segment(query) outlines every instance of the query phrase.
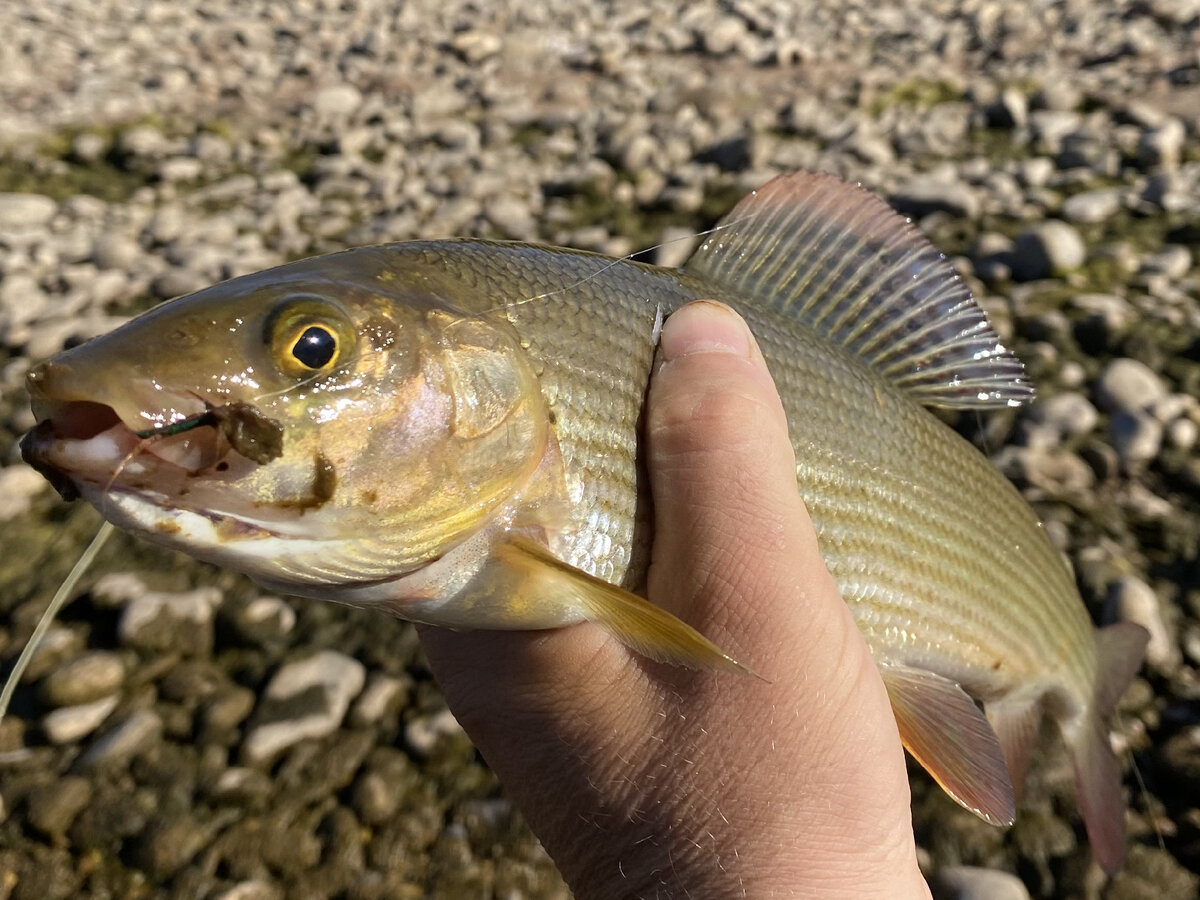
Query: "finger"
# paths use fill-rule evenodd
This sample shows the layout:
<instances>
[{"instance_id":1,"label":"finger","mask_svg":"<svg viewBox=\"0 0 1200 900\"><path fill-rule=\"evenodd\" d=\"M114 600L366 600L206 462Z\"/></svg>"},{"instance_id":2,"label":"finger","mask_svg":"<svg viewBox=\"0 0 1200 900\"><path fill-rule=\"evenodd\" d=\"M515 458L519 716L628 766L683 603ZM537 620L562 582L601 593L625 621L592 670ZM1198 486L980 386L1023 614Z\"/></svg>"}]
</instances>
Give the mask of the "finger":
<instances>
[{"instance_id":1,"label":"finger","mask_svg":"<svg viewBox=\"0 0 1200 900\"><path fill-rule=\"evenodd\" d=\"M648 463L655 504L656 528L649 595L761 673L768 659L785 652L793 668L797 655L819 671L840 665L848 644L857 655L865 647L819 553L815 532L797 489L795 457L788 437L786 416L762 354L744 321L724 305L703 301L680 309L663 324L659 367L652 381L647 414Z\"/></svg>"}]
</instances>

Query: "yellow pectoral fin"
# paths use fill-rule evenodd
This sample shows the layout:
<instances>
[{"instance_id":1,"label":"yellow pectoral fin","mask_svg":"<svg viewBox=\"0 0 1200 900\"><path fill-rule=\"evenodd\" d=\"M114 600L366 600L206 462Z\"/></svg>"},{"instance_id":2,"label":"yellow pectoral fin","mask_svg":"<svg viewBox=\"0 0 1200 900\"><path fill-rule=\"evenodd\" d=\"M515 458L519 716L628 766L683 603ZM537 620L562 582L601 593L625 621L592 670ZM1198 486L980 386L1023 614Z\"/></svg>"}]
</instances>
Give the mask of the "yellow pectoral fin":
<instances>
[{"instance_id":1,"label":"yellow pectoral fin","mask_svg":"<svg viewBox=\"0 0 1200 900\"><path fill-rule=\"evenodd\" d=\"M697 669L721 669L752 673L690 626L646 600L557 559L543 546L525 538L511 538L494 549L494 559L512 574L519 574L520 596L513 598L512 603L561 604L574 609L585 619L605 628L632 650L655 661Z\"/></svg>"}]
</instances>

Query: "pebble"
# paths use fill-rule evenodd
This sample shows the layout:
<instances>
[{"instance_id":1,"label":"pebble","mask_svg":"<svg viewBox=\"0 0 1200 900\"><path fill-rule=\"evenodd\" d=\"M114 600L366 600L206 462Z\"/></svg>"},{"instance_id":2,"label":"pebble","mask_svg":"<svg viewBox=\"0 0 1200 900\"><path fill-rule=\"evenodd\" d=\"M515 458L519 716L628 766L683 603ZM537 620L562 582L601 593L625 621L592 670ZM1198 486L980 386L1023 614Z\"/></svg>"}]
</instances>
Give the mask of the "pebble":
<instances>
[{"instance_id":1,"label":"pebble","mask_svg":"<svg viewBox=\"0 0 1200 900\"><path fill-rule=\"evenodd\" d=\"M407 692L407 683L402 679L378 673L370 675L365 688L352 707L349 720L356 728L377 725L398 714Z\"/></svg>"},{"instance_id":2,"label":"pebble","mask_svg":"<svg viewBox=\"0 0 1200 900\"><path fill-rule=\"evenodd\" d=\"M362 105L363 99L361 92L355 87L349 84L328 86L317 92L312 101L313 110L320 115L326 117L347 118L355 112Z\"/></svg>"},{"instance_id":3,"label":"pebble","mask_svg":"<svg viewBox=\"0 0 1200 900\"><path fill-rule=\"evenodd\" d=\"M120 699L116 694L81 706L61 707L44 715L41 720L41 728L47 739L51 744L62 745L76 743L99 728L116 708Z\"/></svg>"},{"instance_id":4,"label":"pebble","mask_svg":"<svg viewBox=\"0 0 1200 900\"><path fill-rule=\"evenodd\" d=\"M1178 661L1178 653L1163 613L1163 607L1155 591L1141 579L1133 575L1125 575L1110 586L1107 601L1108 606L1118 620L1137 624L1147 629L1150 636L1146 651L1146 663L1162 674L1168 674Z\"/></svg>"},{"instance_id":5,"label":"pebble","mask_svg":"<svg viewBox=\"0 0 1200 900\"><path fill-rule=\"evenodd\" d=\"M26 230L45 226L56 214L58 205L52 198L34 193L0 193L0 232Z\"/></svg>"},{"instance_id":6,"label":"pebble","mask_svg":"<svg viewBox=\"0 0 1200 900\"><path fill-rule=\"evenodd\" d=\"M1094 392L1097 404L1101 409L1112 412L1136 413L1149 408L1167 395L1167 388L1157 374L1142 362L1127 358L1117 358L1109 362L1096 382Z\"/></svg>"},{"instance_id":7,"label":"pebble","mask_svg":"<svg viewBox=\"0 0 1200 900\"><path fill-rule=\"evenodd\" d=\"M83 777L68 775L57 778L49 784L32 792L27 800L29 824L51 839L61 839L78 815L91 801L94 792L90 782Z\"/></svg>"},{"instance_id":8,"label":"pebble","mask_svg":"<svg viewBox=\"0 0 1200 900\"><path fill-rule=\"evenodd\" d=\"M23 515L31 509L34 498L49 488L48 482L38 473L29 466L22 464L16 464L0 469L0 522L9 521Z\"/></svg>"},{"instance_id":9,"label":"pebble","mask_svg":"<svg viewBox=\"0 0 1200 900\"><path fill-rule=\"evenodd\" d=\"M146 592L128 602L123 610L117 629L118 637L123 645L147 652L162 652L173 650L191 654L208 654L212 650L214 609L221 604L222 594L216 587L205 587L181 593Z\"/></svg>"},{"instance_id":10,"label":"pebble","mask_svg":"<svg viewBox=\"0 0 1200 900\"><path fill-rule=\"evenodd\" d=\"M1120 411L1112 415L1109 430L1113 445L1123 466L1128 470L1136 470L1156 457L1161 447L1163 436L1163 425L1151 415L1145 413Z\"/></svg>"},{"instance_id":11,"label":"pebble","mask_svg":"<svg viewBox=\"0 0 1200 900\"><path fill-rule=\"evenodd\" d=\"M105 651L93 651L84 654L59 668L46 677L41 686L40 695L44 702L55 707L64 707L84 705L108 696L118 691L124 681L125 675L124 664L118 654Z\"/></svg>"},{"instance_id":12,"label":"pebble","mask_svg":"<svg viewBox=\"0 0 1200 900\"><path fill-rule=\"evenodd\" d=\"M418 716L406 723L404 732L406 745L418 758L429 758L439 744L447 738L463 734L462 728L448 708L435 713Z\"/></svg>"},{"instance_id":13,"label":"pebble","mask_svg":"<svg viewBox=\"0 0 1200 900\"><path fill-rule=\"evenodd\" d=\"M1064 437L1073 437L1089 433L1098 425L1099 413L1093 404L1081 394L1073 391L1067 391L1035 403L1030 409L1029 415L1036 422L1050 429L1055 437L1054 443L1060 443Z\"/></svg>"},{"instance_id":14,"label":"pebble","mask_svg":"<svg viewBox=\"0 0 1200 900\"><path fill-rule=\"evenodd\" d=\"M940 869L930 883L935 900L1030 900L1030 895L1024 883L1014 875L1004 872L968 866L956 866Z\"/></svg>"},{"instance_id":15,"label":"pebble","mask_svg":"<svg viewBox=\"0 0 1200 900\"><path fill-rule=\"evenodd\" d=\"M81 769L88 769L124 765L158 741L162 731L162 720L154 711L145 709L134 711L119 724L96 739L80 759L77 765Z\"/></svg>"},{"instance_id":16,"label":"pebble","mask_svg":"<svg viewBox=\"0 0 1200 900\"><path fill-rule=\"evenodd\" d=\"M1074 195L1064 201L1061 211L1062 217L1071 222L1086 224L1092 224L1105 221L1120 211L1122 204L1121 192L1116 189L1104 188L1084 192Z\"/></svg>"},{"instance_id":17,"label":"pebble","mask_svg":"<svg viewBox=\"0 0 1200 900\"><path fill-rule=\"evenodd\" d=\"M276 884L263 880L251 880L241 882L230 888L216 895L216 900L284 900L285 895L283 889Z\"/></svg>"},{"instance_id":18,"label":"pebble","mask_svg":"<svg viewBox=\"0 0 1200 900\"><path fill-rule=\"evenodd\" d=\"M1142 134L1138 146L1138 163L1146 168L1176 169L1179 164L1186 134L1183 124L1177 119L1169 119L1160 126L1146 131Z\"/></svg>"},{"instance_id":19,"label":"pebble","mask_svg":"<svg viewBox=\"0 0 1200 900\"><path fill-rule=\"evenodd\" d=\"M1082 237L1076 229L1065 222L1054 220L1046 220L1021 233L1016 240L1012 261L1013 277L1020 281L1030 281L1067 273L1080 267L1086 259L1087 249Z\"/></svg>"},{"instance_id":20,"label":"pebble","mask_svg":"<svg viewBox=\"0 0 1200 900\"><path fill-rule=\"evenodd\" d=\"M265 645L281 642L292 632L296 623L296 614L294 608L286 601L280 598L271 596L262 596L254 599L236 610L233 616L233 626L239 638L252 644Z\"/></svg>"},{"instance_id":21,"label":"pebble","mask_svg":"<svg viewBox=\"0 0 1200 900\"><path fill-rule=\"evenodd\" d=\"M969 186L957 181L950 181L930 176L916 176L890 195L889 201L899 212L918 218L937 212L943 212L955 217L973 219L979 213L979 202L975 194Z\"/></svg>"},{"instance_id":22,"label":"pebble","mask_svg":"<svg viewBox=\"0 0 1200 900\"><path fill-rule=\"evenodd\" d=\"M244 757L252 763L262 763L304 739L329 735L338 728L347 713L351 700L362 691L365 681L365 667L353 658L334 651L322 651L306 659L285 664L272 678L265 691L253 724L242 745Z\"/></svg>"}]
</instances>

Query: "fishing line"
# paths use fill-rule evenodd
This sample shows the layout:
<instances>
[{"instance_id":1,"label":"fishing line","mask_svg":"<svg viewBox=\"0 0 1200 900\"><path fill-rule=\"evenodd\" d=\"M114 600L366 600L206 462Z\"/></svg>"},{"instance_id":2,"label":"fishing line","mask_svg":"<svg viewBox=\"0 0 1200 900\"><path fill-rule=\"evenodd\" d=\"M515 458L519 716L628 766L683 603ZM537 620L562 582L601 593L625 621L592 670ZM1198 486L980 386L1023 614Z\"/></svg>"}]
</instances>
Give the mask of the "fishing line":
<instances>
[{"instance_id":1,"label":"fishing line","mask_svg":"<svg viewBox=\"0 0 1200 900\"><path fill-rule=\"evenodd\" d=\"M60 586L42 616L17 660L0 694L0 721L2 721L20 679L58 612L73 592L79 580L92 563L100 550L116 529L110 522L104 521L91 542Z\"/></svg>"}]
</instances>

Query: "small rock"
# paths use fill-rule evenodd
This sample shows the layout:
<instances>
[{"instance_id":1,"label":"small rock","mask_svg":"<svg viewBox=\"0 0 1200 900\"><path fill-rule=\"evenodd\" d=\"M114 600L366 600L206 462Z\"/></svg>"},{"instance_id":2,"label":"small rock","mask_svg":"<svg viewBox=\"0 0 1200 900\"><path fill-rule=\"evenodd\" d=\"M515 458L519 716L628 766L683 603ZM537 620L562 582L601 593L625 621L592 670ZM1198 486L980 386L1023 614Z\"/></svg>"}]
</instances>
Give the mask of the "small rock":
<instances>
[{"instance_id":1,"label":"small rock","mask_svg":"<svg viewBox=\"0 0 1200 900\"><path fill-rule=\"evenodd\" d=\"M154 711L144 709L135 711L113 729L96 739L79 761L79 767L85 769L124 764L157 742L162 732L162 721Z\"/></svg>"},{"instance_id":2,"label":"small rock","mask_svg":"<svg viewBox=\"0 0 1200 900\"><path fill-rule=\"evenodd\" d=\"M284 893L282 888L270 882L262 880L253 880L240 882L231 888L217 895L216 900L283 900Z\"/></svg>"},{"instance_id":3,"label":"small rock","mask_svg":"<svg viewBox=\"0 0 1200 900\"><path fill-rule=\"evenodd\" d=\"M219 692L206 702L203 713L203 727L210 733L228 733L234 731L250 714L253 710L256 699L254 692L247 688L236 685Z\"/></svg>"},{"instance_id":4,"label":"small rock","mask_svg":"<svg viewBox=\"0 0 1200 900\"><path fill-rule=\"evenodd\" d=\"M448 708L435 713L419 716L405 724L405 741L410 750L420 758L428 758L443 739L464 733L462 728Z\"/></svg>"},{"instance_id":5,"label":"small rock","mask_svg":"<svg viewBox=\"0 0 1200 900\"><path fill-rule=\"evenodd\" d=\"M41 718L41 727L48 741L53 744L62 745L74 743L95 731L108 717L118 704L119 698L116 694L82 706L64 707L51 711Z\"/></svg>"},{"instance_id":6,"label":"small rock","mask_svg":"<svg viewBox=\"0 0 1200 900\"><path fill-rule=\"evenodd\" d=\"M109 144L102 135L92 132L86 132L76 136L72 142L71 153L79 161L89 163L99 160L109 149Z\"/></svg>"},{"instance_id":7,"label":"small rock","mask_svg":"<svg viewBox=\"0 0 1200 900\"><path fill-rule=\"evenodd\" d=\"M1022 881L1014 875L1004 872L965 866L956 866L939 870L931 883L931 888L936 900L1030 900L1030 894Z\"/></svg>"},{"instance_id":8,"label":"small rock","mask_svg":"<svg viewBox=\"0 0 1200 900\"><path fill-rule=\"evenodd\" d=\"M1179 418L1172 421L1167 425L1166 432L1167 441L1175 448L1183 450L1189 450L1195 446L1200 435L1200 425L1188 418Z\"/></svg>"},{"instance_id":9,"label":"small rock","mask_svg":"<svg viewBox=\"0 0 1200 900\"><path fill-rule=\"evenodd\" d=\"M322 651L307 659L286 664L273 677L267 687L254 725L243 743L242 750L247 760L258 763L269 759L283 750L307 738L325 736L335 731L343 721L352 699L362 691L365 680L365 667L353 658L334 651Z\"/></svg>"},{"instance_id":10,"label":"small rock","mask_svg":"<svg viewBox=\"0 0 1200 900\"><path fill-rule=\"evenodd\" d=\"M398 810L403 799L403 793L399 786L382 774L374 771L368 771L359 777L354 784L351 799L354 808L365 825L372 826L381 826L392 820Z\"/></svg>"},{"instance_id":11,"label":"small rock","mask_svg":"<svg viewBox=\"0 0 1200 900\"><path fill-rule=\"evenodd\" d=\"M1178 167L1186 136L1186 132L1182 121L1171 118L1158 127L1143 132L1138 144L1138 161L1143 168L1153 168L1174 169Z\"/></svg>"},{"instance_id":12,"label":"small rock","mask_svg":"<svg viewBox=\"0 0 1200 900\"><path fill-rule=\"evenodd\" d=\"M996 99L986 107L985 114L989 126L1007 129L1022 128L1026 125L1028 118L1028 104L1024 94L1013 88L1005 88Z\"/></svg>"},{"instance_id":13,"label":"small rock","mask_svg":"<svg viewBox=\"0 0 1200 900\"><path fill-rule=\"evenodd\" d=\"M147 592L130 601L125 607L118 625L118 636L123 645L144 651L162 652L172 650L196 654L207 654L211 652L213 641L213 611L221 603L222 595L216 587L205 587L182 593Z\"/></svg>"},{"instance_id":14,"label":"small rock","mask_svg":"<svg viewBox=\"0 0 1200 900\"><path fill-rule=\"evenodd\" d=\"M1052 429L1060 437L1071 437L1086 434L1095 428L1100 416L1094 405L1081 394L1068 391L1035 403L1030 409L1030 417L1037 422Z\"/></svg>"},{"instance_id":15,"label":"small rock","mask_svg":"<svg viewBox=\"0 0 1200 900\"><path fill-rule=\"evenodd\" d=\"M1017 176L1026 187L1036 188L1045 186L1055 172L1054 161L1048 157L1040 156L1022 160L1017 163Z\"/></svg>"},{"instance_id":16,"label":"small rock","mask_svg":"<svg viewBox=\"0 0 1200 900\"><path fill-rule=\"evenodd\" d=\"M1168 670L1178 661L1178 655L1163 613L1162 605L1154 590L1140 578L1127 574L1110 586L1106 603L1118 620L1140 625L1148 631L1150 636L1146 651L1146 663L1163 674L1169 674Z\"/></svg>"},{"instance_id":17,"label":"small rock","mask_svg":"<svg viewBox=\"0 0 1200 900\"><path fill-rule=\"evenodd\" d=\"M30 193L0 193L0 231L32 229L41 227L47 224L57 212L57 204L51 197Z\"/></svg>"},{"instance_id":18,"label":"small rock","mask_svg":"<svg viewBox=\"0 0 1200 900\"><path fill-rule=\"evenodd\" d=\"M921 175L910 180L889 197L890 202L901 213L918 218L937 212L944 212L959 218L974 218L979 212L979 201L970 187L962 182Z\"/></svg>"},{"instance_id":19,"label":"small rock","mask_svg":"<svg viewBox=\"0 0 1200 900\"><path fill-rule=\"evenodd\" d=\"M1067 273L1080 267L1086 258L1086 245L1077 230L1067 223L1056 220L1047 220L1036 225L1019 235L1016 241L1012 259L1013 277L1021 281L1030 281Z\"/></svg>"},{"instance_id":20,"label":"small rock","mask_svg":"<svg viewBox=\"0 0 1200 900\"><path fill-rule=\"evenodd\" d=\"M1158 252L1147 256L1143 261L1141 268L1141 273L1160 274L1172 280L1182 279L1192 267L1192 257L1187 247L1180 245L1168 245Z\"/></svg>"},{"instance_id":21,"label":"small rock","mask_svg":"<svg viewBox=\"0 0 1200 900\"><path fill-rule=\"evenodd\" d=\"M292 606L279 597L264 596L256 598L237 610L233 617L233 626L241 640L258 645L264 645L281 642L294 629L296 621L296 613Z\"/></svg>"},{"instance_id":22,"label":"small rock","mask_svg":"<svg viewBox=\"0 0 1200 900\"><path fill-rule=\"evenodd\" d=\"M1114 413L1110 421L1110 432L1114 447L1125 470L1136 470L1156 457L1161 447L1163 432L1163 425L1148 414L1140 412L1133 413L1123 411Z\"/></svg>"},{"instance_id":23,"label":"small rock","mask_svg":"<svg viewBox=\"0 0 1200 900\"><path fill-rule=\"evenodd\" d=\"M468 30L455 35L451 42L451 47L464 61L474 64L481 62L499 53L503 47L503 41L500 36L488 31L480 30Z\"/></svg>"},{"instance_id":24,"label":"small rock","mask_svg":"<svg viewBox=\"0 0 1200 900\"><path fill-rule=\"evenodd\" d=\"M1127 358L1117 358L1108 363L1095 385L1096 403L1102 409L1108 411L1138 412L1147 409L1167 395L1167 388L1157 374L1144 364L1136 360Z\"/></svg>"},{"instance_id":25,"label":"small rock","mask_svg":"<svg viewBox=\"0 0 1200 900\"><path fill-rule=\"evenodd\" d=\"M200 160L193 157L179 156L163 160L158 166L158 175L164 182L171 183L189 182L199 180L204 171L204 163Z\"/></svg>"},{"instance_id":26,"label":"small rock","mask_svg":"<svg viewBox=\"0 0 1200 900\"><path fill-rule=\"evenodd\" d=\"M0 469L0 522L11 520L27 512L31 507L33 498L50 486L40 474L27 465L19 463Z\"/></svg>"},{"instance_id":27,"label":"small rock","mask_svg":"<svg viewBox=\"0 0 1200 900\"><path fill-rule=\"evenodd\" d=\"M406 693L406 685L404 681L395 677L376 673L371 676L365 688L350 711L350 722L357 727L371 726L381 723L385 718L396 714Z\"/></svg>"},{"instance_id":28,"label":"small rock","mask_svg":"<svg viewBox=\"0 0 1200 900\"><path fill-rule=\"evenodd\" d=\"M43 700L51 706L60 707L78 706L87 704L116 692L124 682L125 670L121 658L115 653L103 651L91 651L68 663L50 674L41 685L40 694Z\"/></svg>"},{"instance_id":29,"label":"small rock","mask_svg":"<svg viewBox=\"0 0 1200 900\"><path fill-rule=\"evenodd\" d=\"M1118 189L1104 188L1079 193L1064 201L1061 212L1062 216L1069 221L1087 224L1103 222L1121 210L1121 193Z\"/></svg>"},{"instance_id":30,"label":"small rock","mask_svg":"<svg viewBox=\"0 0 1200 900\"><path fill-rule=\"evenodd\" d=\"M313 98L312 104L315 112L319 115L325 117L349 118L361 106L363 98L361 92L355 87L349 84L333 85L319 90Z\"/></svg>"},{"instance_id":31,"label":"small rock","mask_svg":"<svg viewBox=\"0 0 1200 900\"><path fill-rule=\"evenodd\" d=\"M170 878L196 855L203 846L208 837L207 829L202 828L189 814L176 819L152 821L137 843L135 856L140 864L155 881L160 882Z\"/></svg>"},{"instance_id":32,"label":"small rock","mask_svg":"<svg viewBox=\"0 0 1200 900\"><path fill-rule=\"evenodd\" d=\"M232 766L221 773L211 791L211 799L214 803L238 806L255 806L266 800L274 792L274 784L267 774L258 770L237 766Z\"/></svg>"},{"instance_id":33,"label":"small rock","mask_svg":"<svg viewBox=\"0 0 1200 900\"><path fill-rule=\"evenodd\" d=\"M715 56L723 56L735 52L747 36L747 29L745 23L739 18L732 16L723 16L706 28L702 36L703 47L708 54Z\"/></svg>"},{"instance_id":34,"label":"small rock","mask_svg":"<svg viewBox=\"0 0 1200 900\"><path fill-rule=\"evenodd\" d=\"M27 817L30 825L52 839L60 839L70 827L76 817L92 799L92 787L87 779L77 776L66 775L57 778L49 784L32 792L27 801L28 810Z\"/></svg>"}]
</instances>

